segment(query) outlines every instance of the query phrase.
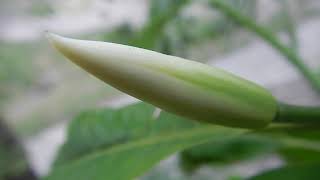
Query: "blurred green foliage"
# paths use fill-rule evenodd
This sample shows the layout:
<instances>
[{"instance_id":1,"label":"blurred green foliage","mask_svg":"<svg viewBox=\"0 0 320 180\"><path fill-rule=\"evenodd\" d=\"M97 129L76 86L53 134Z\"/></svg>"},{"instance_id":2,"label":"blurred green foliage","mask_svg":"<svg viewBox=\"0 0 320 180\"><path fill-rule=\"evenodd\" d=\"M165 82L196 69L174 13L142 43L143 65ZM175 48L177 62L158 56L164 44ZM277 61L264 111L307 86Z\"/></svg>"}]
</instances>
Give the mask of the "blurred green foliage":
<instances>
[{"instance_id":1,"label":"blurred green foliage","mask_svg":"<svg viewBox=\"0 0 320 180\"><path fill-rule=\"evenodd\" d=\"M27 13L32 15L35 16L48 16L53 14L54 12L53 8L52 7L48 1L46 0L32 0L35 2L31 3L30 4L30 8L29 8Z\"/></svg>"},{"instance_id":2,"label":"blurred green foliage","mask_svg":"<svg viewBox=\"0 0 320 180\"><path fill-rule=\"evenodd\" d=\"M26 44L19 44L0 43L0 60L1 58L0 65L0 104L1 106L1 101L6 100L9 94L13 94L14 93L22 90L22 89L30 87L34 81L37 74L34 67L33 62L33 57L35 50L31 47Z\"/></svg>"}]
</instances>

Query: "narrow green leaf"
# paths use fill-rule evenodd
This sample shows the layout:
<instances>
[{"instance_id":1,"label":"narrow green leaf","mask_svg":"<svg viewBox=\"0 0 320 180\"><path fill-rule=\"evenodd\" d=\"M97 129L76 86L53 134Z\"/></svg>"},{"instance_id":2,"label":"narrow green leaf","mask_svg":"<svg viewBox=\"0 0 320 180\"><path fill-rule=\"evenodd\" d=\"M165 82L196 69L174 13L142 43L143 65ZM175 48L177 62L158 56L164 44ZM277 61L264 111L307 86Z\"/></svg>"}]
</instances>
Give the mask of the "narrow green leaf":
<instances>
[{"instance_id":1,"label":"narrow green leaf","mask_svg":"<svg viewBox=\"0 0 320 180\"><path fill-rule=\"evenodd\" d=\"M319 142L320 138L320 134L318 130L317 129L318 125L313 125L308 124L310 125L280 125L268 128L264 130L255 133L272 138L273 138L275 142L277 142L286 148L300 148L313 151L320 152L320 144Z\"/></svg>"},{"instance_id":2,"label":"narrow green leaf","mask_svg":"<svg viewBox=\"0 0 320 180\"><path fill-rule=\"evenodd\" d=\"M309 163L315 163L320 162L320 155L319 151L311 150L302 147L298 148L294 148L286 147L281 149L280 148L279 152L282 157L286 162L288 164L293 165L297 165Z\"/></svg>"},{"instance_id":3,"label":"narrow green leaf","mask_svg":"<svg viewBox=\"0 0 320 180\"><path fill-rule=\"evenodd\" d=\"M320 165L319 163L317 164L308 165L296 166L290 166L269 171L262 174L249 179L252 180L313 180L320 179L320 175L319 171Z\"/></svg>"},{"instance_id":4,"label":"narrow green leaf","mask_svg":"<svg viewBox=\"0 0 320 180\"><path fill-rule=\"evenodd\" d=\"M283 158L288 164L300 165L302 164L320 162L320 144L319 142L320 138L320 134L318 130L318 125L276 125L278 126L271 127L257 133L261 135L266 136L273 140L274 142L278 144L278 149L277 151Z\"/></svg>"},{"instance_id":5,"label":"narrow green leaf","mask_svg":"<svg viewBox=\"0 0 320 180\"><path fill-rule=\"evenodd\" d=\"M241 136L228 141L218 142L211 142L204 144L199 145L183 151L181 154L182 162L182 166L184 170L193 172L192 171L203 165L217 164L222 165L226 163L230 163L232 162L255 157L263 153L272 152L277 148L277 144L270 139L266 137L250 136Z\"/></svg>"}]
</instances>

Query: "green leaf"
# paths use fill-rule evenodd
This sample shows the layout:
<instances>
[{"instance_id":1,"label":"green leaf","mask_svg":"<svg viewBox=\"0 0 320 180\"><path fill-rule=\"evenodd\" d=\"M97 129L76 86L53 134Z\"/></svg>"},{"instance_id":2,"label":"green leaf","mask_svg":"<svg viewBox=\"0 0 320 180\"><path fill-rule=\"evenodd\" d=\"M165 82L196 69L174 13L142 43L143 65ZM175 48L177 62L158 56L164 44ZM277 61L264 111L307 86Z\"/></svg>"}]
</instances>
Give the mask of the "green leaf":
<instances>
[{"instance_id":1,"label":"green leaf","mask_svg":"<svg viewBox=\"0 0 320 180\"><path fill-rule=\"evenodd\" d=\"M300 164L313 163L320 162L320 155L319 151L311 150L303 148L290 148L286 147L288 148L283 148L279 150L279 152L282 157L286 162L288 164Z\"/></svg>"},{"instance_id":2,"label":"green leaf","mask_svg":"<svg viewBox=\"0 0 320 180\"><path fill-rule=\"evenodd\" d=\"M239 131L231 133L225 130L221 129L218 130L212 127L205 128L198 128L193 130L176 133L171 133L162 136L158 136L116 146L110 149L100 151L84 157L80 159L59 167L55 169L55 170L48 179L68 179L72 180L89 179L106 179L115 180L120 179L122 180L131 179L141 175L161 160L170 155L180 150L197 144L207 142L205 141L216 139L217 141L221 141L221 134L225 135L224 140L238 135Z\"/></svg>"},{"instance_id":3,"label":"green leaf","mask_svg":"<svg viewBox=\"0 0 320 180\"><path fill-rule=\"evenodd\" d=\"M232 162L241 160L255 157L260 154L274 151L277 147L277 144L270 139L265 137L253 136L242 136L230 140L217 143L218 142L211 142L192 147L192 148L185 150L181 153L182 163L182 167L187 171L192 171L199 167L203 165L212 164L219 164L219 165Z\"/></svg>"},{"instance_id":4,"label":"green leaf","mask_svg":"<svg viewBox=\"0 0 320 180\"><path fill-rule=\"evenodd\" d=\"M294 125L291 127L275 129L271 132L271 136L274 135L278 137L276 139L283 142L284 146L281 147L278 152L288 164L303 164L307 163L320 162L320 146L319 142L320 138L320 134L318 130L316 125L299 126Z\"/></svg>"},{"instance_id":5,"label":"green leaf","mask_svg":"<svg viewBox=\"0 0 320 180\"><path fill-rule=\"evenodd\" d=\"M283 160L285 160L287 164L294 165L300 165L309 163L313 163L320 162L320 144L319 142L320 138L320 134L318 130L318 125L300 125L281 124L277 125L274 125L264 130L255 133L260 135L265 136L269 138L274 141L277 145L277 153L282 156Z\"/></svg>"},{"instance_id":6,"label":"green leaf","mask_svg":"<svg viewBox=\"0 0 320 180\"><path fill-rule=\"evenodd\" d=\"M147 131L149 131L148 123L154 119L152 116L154 111L154 107L148 104L142 103L131 105L124 108L116 109L104 109L94 110L80 114L75 120L71 122L68 132L68 140L66 144L64 144L55 163L57 165L62 164L78 157L84 154L100 148L106 149L118 143L124 143L133 139L138 139L138 138L146 135Z\"/></svg>"},{"instance_id":7,"label":"green leaf","mask_svg":"<svg viewBox=\"0 0 320 180\"><path fill-rule=\"evenodd\" d=\"M299 180L311 180L320 179L320 175L319 171L320 165L319 163L317 164L306 165L300 166L290 166L269 171L261 174L252 178L249 179L251 180Z\"/></svg>"},{"instance_id":8,"label":"green leaf","mask_svg":"<svg viewBox=\"0 0 320 180\"><path fill-rule=\"evenodd\" d=\"M161 160L174 153L181 150L192 146L210 141L214 142L226 141L239 135L246 130L226 128L208 125L202 125L179 117L168 113L162 113L157 119L154 115L152 106L143 103L140 103L116 110L99 110L83 114L72 123L69 130L68 140L62 149L58 159L52 172L46 179L75 179L79 180L84 179L111 179L120 180L132 179L141 175L152 167Z\"/></svg>"},{"instance_id":9,"label":"green leaf","mask_svg":"<svg viewBox=\"0 0 320 180\"><path fill-rule=\"evenodd\" d=\"M266 134L264 131L258 131L254 134L249 134L232 139L228 141L217 143L218 142L202 144L183 151L181 155L182 161L182 166L185 171L192 172L199 167L203 165L231 163L231 162L245 159L252 158L263 153L277 152L282 156L287 163L294 164L302 164L314 162L320 162L320 156L319 133L316 129L312 129L305 127L300 127L292 126L294 127L278 128L280 129L275 128L273 131Z\"/></svg>"},{"instance_id":10,"label":"green leaf","mask_svg":"<svg viewBox=\"0 0 320 180\"><path fill-rule=\"evenodd\" d=\"M302 149L315 151L320 153L320 144L319 142L320 134L318 130L317 131L318 125L280 125L282 124L272 127L272 126L262 131L256 132L264 136L267 136L274 139L274 141L280 143L283 147L288 148L298 148Z\"/></svg>"}]
</instances>

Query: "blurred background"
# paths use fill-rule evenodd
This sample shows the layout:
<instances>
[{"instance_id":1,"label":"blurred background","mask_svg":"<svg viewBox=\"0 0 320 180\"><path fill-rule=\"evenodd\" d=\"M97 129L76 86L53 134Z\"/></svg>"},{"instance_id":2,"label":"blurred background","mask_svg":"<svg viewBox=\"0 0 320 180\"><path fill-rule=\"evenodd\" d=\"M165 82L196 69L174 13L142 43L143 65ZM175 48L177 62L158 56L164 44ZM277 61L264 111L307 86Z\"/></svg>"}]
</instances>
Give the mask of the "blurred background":
<instances>
[{"instance_id":1,"label":"blurred background","mask_svg":"<svg viewBox=\"0 0 320 180\"><path fill-rule=\"evenodd\" d=\"M2 142L15 147L0 145L0 176L7 171L2 167L11 164L8 171L16 171L20 166L20 155L11 157L10 153L22 154L28 161L28 165L35 174L42 176L47 174L59 148L65 140L68 121L83 111L100 107L120 107L136 100L112 88L86 73L66 60L49 45L44 36L46 30L62 35L77 38L113 42L132 45L190 59L217 66L253 81L271 90L273 94L281 100L294 104L311 105L320 104L320 98L296 69L281 55L253 33L221 14L215 7L208 4L208 0L190 0L183 3L177 0L33 0L0 0L0 118L4 128L0 130L8 138ZM281 40L301 55L311 70L320 74L320 43L318 39L320 32L320 2L316 0L228 0L227 3L279 36ZM227 166L202 167L192 178L197 179L208 177L222 179L235 175L250 176L263 169L281 166L284 162L277 154L269 153L254 159L233 162ZM144 178L156 179L157 175L162 174L180 179L185 176L172 168L177 162L175 155L159 165ZM20 149L13 152L10 149ZM21 143L17 148L16 142ZM10 132L3 131L10 128Z\"/></svg>"}]
</instances>

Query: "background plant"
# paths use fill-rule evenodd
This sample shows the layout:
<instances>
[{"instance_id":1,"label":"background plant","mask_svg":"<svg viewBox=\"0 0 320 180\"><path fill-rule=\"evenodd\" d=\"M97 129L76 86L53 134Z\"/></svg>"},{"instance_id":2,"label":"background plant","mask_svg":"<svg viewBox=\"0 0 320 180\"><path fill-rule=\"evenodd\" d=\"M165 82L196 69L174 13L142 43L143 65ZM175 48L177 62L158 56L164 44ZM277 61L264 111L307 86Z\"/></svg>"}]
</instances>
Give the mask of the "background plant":
<instances>
[{"instance_id":1,"label":"background plant","mask_svg":"<svg viewBox=\"0 0 320 180\"><path fill-rule=\"evenodd\" d=\"M181 179L192 178L191 174L196 174L198 169L204 166L216 165L225 166L241 160L251 159L273 153L279 154L287 163L284 167L255 178L303 179L315 179L319 176L316 170L319 165L318 157L319 153L317 126L284 124L270 127L262 132L247 132L243 134L242 130L214 127L193 123L188 120L163 112L157 117L153 117L154 107L140 103L119 109L102 108L82 113L71 122L68 132L68 140L61 150L54 164L52 172L48 177L54 179L63 177L78 178L93 177L97 179L101 178L128 179L139 176L143 179ZM219 55L230 52L251 41L251 36L242 36L239 44L233 43L232 39L241 33L252 33L263 39L282 54L310 83L317 92L319 79L314 70L306 66L298 51L299 47L295 33L295 24L298 19L293 19L286 5L287 1L279 1L284 9L262 27L253 16L260 9L255 9L254 1L220 1L216 0L204 1L212 11L219 14L216 18L201 22L195 17L190 18L183 15L183 11L195 1L180 1L151 1L151 9L149 18L143 28L136 28L125 24L110 32L85 35L86 37L99 39L146 48L169 54L195 59L206 59L205 55L195 58L195 51L203 52L202 45L212 41L218 42ZM178 155L179 163L174 170L179 173L178 177L171 176L170 170L158 168L143 176L154 165L161 159L182 150ZM31 127L27 132L24 128L17 128L20 134L28 134L49 124L53 121L37 126L35 120L42 122L47 120L46 116L36 114L29 117L30 121L22 122L20 127ZM17 63L17 86L23 85L18 81L27 79L26 88L38 83L29 79L22 65ZM63 108L74 114L88 108L79 108L79 103L67 105L75 108ZM288 43L277 37L277 32L284 32L289 39ZM49 114L49 110L41 109L45 114ZM12 80L4 81L0 83L12 83ZM109 88L101 88L101 91L109 91ZM90 84L100 84L98 80ZM234 174L231 178L241 178ZM19 56L12 59L24 59ZM48 109L55 109L50 104ZM87 99L95 99L91 95ZM65 69L72 68L69 64ZM314 16L314 11L308 14ZM199 142L206 142L199 146ZM59 64L55 67L64 67ZM123 170L118 172L115 168ZM11 91L5 90L4 94ZM95 169L89 169L94 165ZM113 166L108 166L109 162ZM20 71L23 75L19 76ZM195 28L187 28L191 26Z\"/></svg>"}]
</instances>

